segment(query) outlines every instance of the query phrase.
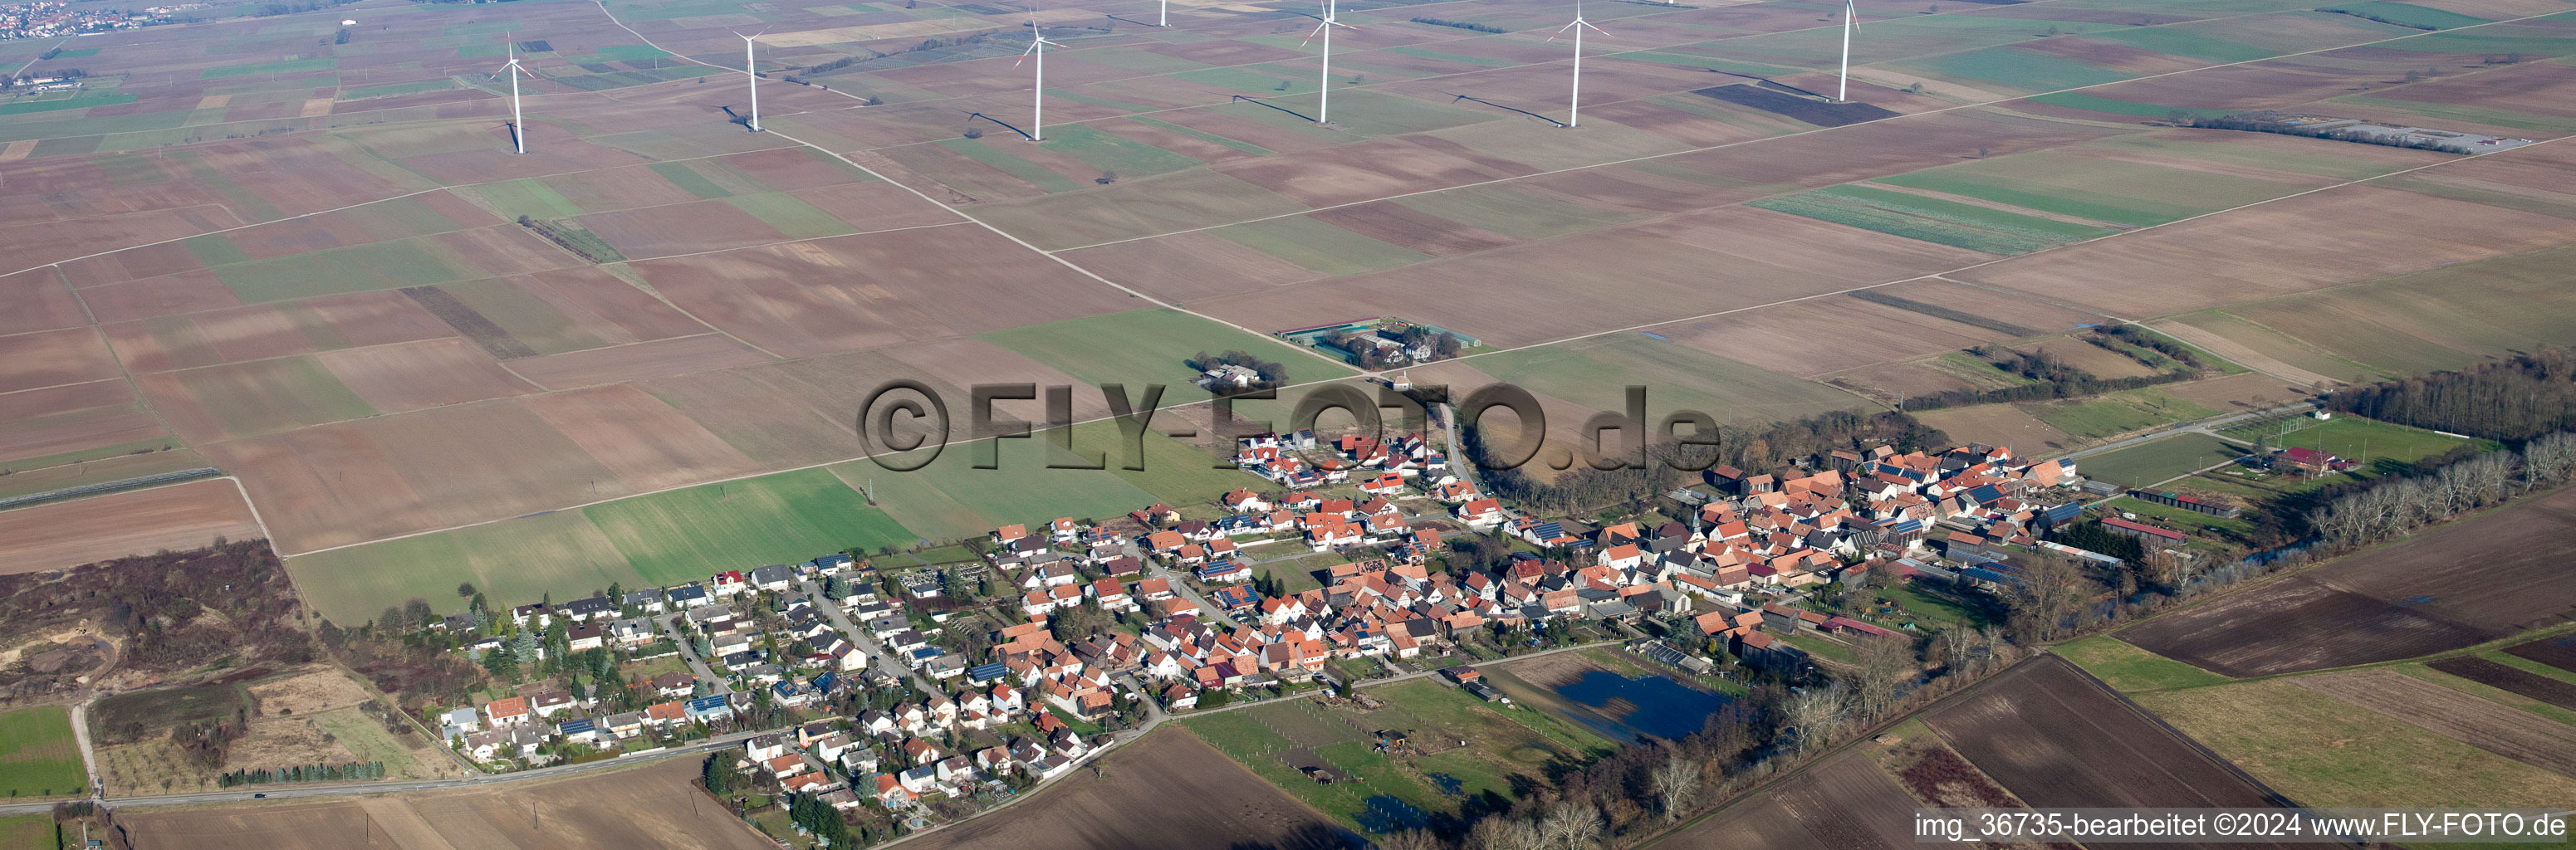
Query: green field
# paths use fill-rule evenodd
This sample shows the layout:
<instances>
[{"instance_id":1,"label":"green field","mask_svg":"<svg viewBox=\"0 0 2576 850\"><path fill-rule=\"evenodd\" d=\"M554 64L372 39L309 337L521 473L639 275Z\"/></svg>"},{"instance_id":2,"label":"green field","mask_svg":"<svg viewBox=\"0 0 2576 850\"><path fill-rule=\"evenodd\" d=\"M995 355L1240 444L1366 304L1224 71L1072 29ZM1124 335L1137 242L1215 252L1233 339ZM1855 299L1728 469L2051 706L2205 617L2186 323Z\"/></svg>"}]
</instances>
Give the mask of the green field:
<instances>
[{"instance_id":1,"label":"green field","mask_svg":"<svg viewBox=\"0 0 2576 850\"><path fill-rule=\"evenodd\" d=\"M2335 414L2331 420L2320 421L2304 416L2281 417L2232 427L2223 433L2249 441L2268 434L2274 448L2312 448L2357 461L2362 475L2380 474L2380 464L2410 464L2469 444L2490 451L2498 446L2490 441L2448 436L2426 430L2344 414Z\"/></svg>"},{"instance_id":2,"label":"green field","mask_svg":"<svg viewBox=\"0 0 2576 850\"><path fill-rule=\"evenodd\" d=\"M2118 690L2128 692L2223 684L2233 680L2143 650L2107 635L2097 635L2055 647L2051 651L2066 658Z\"/></svg>"},{"instance_id":3,"label":"green field","mask_svg":"<svg viewBox=\"0 0 2576 850\"><path fill-rule=\"evenodd\" d=\"M663 162L647 166L652 170L676 186L692 193L703 199L714 199L727 197L734 194L731 190L724 188L692 168L689 163Z\"/></svg>"},{"instance_id":4,"label":"green field","mask_svg":"<svg viewBox=\"0 0 2576 850\"><path fill-rule=\"evenodd\" d=\"M2428 7L2384 0L2320 7L2318 11L2344 14L2384 23L2416 29L2440 30L2488 22L2492 20Z\"/></svg>"},{"instance_id":5,"label":"green field","mask_svg":"<svg viewBox=\"0 0 2576 850\"><path fill-rule=\"evenodd\" d=\"M2088 477L2130 488L2145 487L2234 459L2248 453L2248 449L2206 434L2191 433L2172 436L2133 446L2083 457L2078 462L2078 468Z\"/></svg>"},{"instance_id":6,"label":"green field","mask_svg":"<svg viewBox=\"0 0 2576 850\"><path fill-rule=\"evenodd\" d=\"M521 215L548 219L572 217L587 212L538 178L524 178L463 187L454 191L480 200L501 217L514 220Z\"/></svg>"},{"instance_id":7,"label":"green field","mask_svg":"<svg viewBox=\"0 0 2576 850\"><path fill-rule=\"evenodd\" d=\"M1646 385L1649 419L1655 420L1680 409L1707 413L1721 423L1765 425L1859 405L1858 398L1825 386L1681 345L1634 334L1618 334L1553 345L1504 351L1467 361L1499 380L1518 384L1533 391L1603 411L1623 410L1627 384Z\"/></svg>"},{"instance_id":8,"label":"green field","mask_svg":"<svg viewBox=\"0 0 2576 850\"><path fill-rule=\"evenodd\" d=\"M1348 367L1300 352L1286 345L1178 311L1150 308L1067 320L981 334L978 338L1013 350L1061 370L1075 378L1092 384L1123 383L1138 402L1147 384L1165 384L1164 405L1207 397L1194 383L1199 376L1183 362L1198 353L1244 350L1285 365L1287 383L1303 383L1354 374Z\"/></svg>"},{"instance_id":9,"label":"green field","mask_svg":"<svg viewBox=\"0 0 2576 850\"><path fill-rule=\"evenodd\" d=\"M201 72L201 79L212 80L268 74L290 74L335 69L337 60L333 58L313 58L211 68Z\"/></svg>"},{"instance_id":10,"label":"green field","mask_svg":"<svg viewBox=\"0 0 2576 850\"><path fill-rule=\"evenodd\" d=\"M2245 62L2273 55L2276 51L2209 36L2189 30L2170 27L2123 27L2099 30L2085 37L2151 50L2160 53L2218 63Z\"/></svg>"},{"instance_id":11,"label":"green field","mask_svg":"<svg viewBox=\"0 0 2576 850\"><path fill-rule=\"evenodd\" d=\"M1223 145L1254 154L1267 155L1274 152L1269 149L1217 134L1147 117L1134 117L1129 119L1138 123L1156 127L1204 141Z\"/></svg>"},{"instance_id":12,"label":"green field","mask_svg":"<svg viewBox=\"0 0 2576 850\"><path fill-rule=\"evenodd\" d=\"M1104 457L1109 470L1048 468L1050 463L1069 465L1078 462L1041 432L1026 440L1000 440L995 469L974 469L982 445L953 444L928 466L911 472L891 471L868 459L830 466L832 472L853 487L873 487L880 508L918 536L937 541L983 536L1002 524L1039 524L1059 517L1110 518L1160 502L1177 506L1210 503L1227 490L1263 483L1240 471L1213 469L1210 455L1155 432L1144 435L1143 472L1122 469L1127 460L1114 422L1094 422L1074 426L1074 452L1084 458Z\"/></svg>"},{"instance_id":13,"label":"green field","mask_svg":"<svg viewBox=\"0 0 2576 850\"><path fill-rule=\"evenodd\" d=\"M1047 150L1075 158L1105 171L1115 171L1120 178L1141 177L1181 170L1203 165L1199 160L1174 152L1135 141L1081 124L1066 124L1050 129L1046 143Z\"/></svg>"},{"instance_id":14,"label":"green field","mask_svg":"<svg viewBox=\"0 0 2576 850\"><path fill-rule=\"evenodd\" d=\"M2187 116L2195 118L2214 117L2232 114L2235 110L2180 108L2158 104L2119 100L2094 96L2078 92L2058 92L2030 97L2030 101L2112 114L2160 118L2167 117L2178 111Z\"/></svg>"},{"instance_id":15,"label":"green field","mask_svg":"<svg viewBox=\"0 0 2576 850\"><path fill-rule=\"evenodd\" d=\"M1977 205L1893 191L1846 185L1751 202L1752 206L1930 242L1998 254L2024 253L2080 239L2111 235L2112 230L2008 212Z\"/></svg>"},{"instance_id":16,"label":"green field","mask_svg":"<svg viewBox=\"0 0 2576 850\"><path fill-rule=\"evenodd\" d=\"M59 850L57 828L51 815L43 813L0 815L0 850Z\"/></svg>"},{"instance_id":17,"label":"green field","mask_svg":"<svg viewBox=\"0 0 2576 850\"><path fill-rule=\"evenodd\" d=\"M2089 399L2022 403L2020 407L2052 426L2080 439L2101 439L2158 425L2184 421L2216 415L2218 411L2175 397L2161 390L2148 388L2111 393Z\"/></svg>"},{"instance_id":18,"label":"green field","mask_svg":"<svg viewBox=\"0 0 2576 850\"><path fill-rule=\"evenodd\" d=\"M0 106L0 115L11 115L132 103L137 99L133 94L101 94L97 95L80 95L64 98L15 102Z\"/></svg>"},{"instance_id":19,"label":"green field","mask_svg":"<svg viewBox=\"0 0 2576 850\"><path fill-rule=\"evenodd\" d=\"M724 202L747 213L792 239L810 239L849 234L855 231L840 220L800 199L782 192L732 196Z\"/></svg>"},{"instance_id":20,"label":"green field","mask_svg":"<svg viewBox=\"0 0 2576 850\"><path fill-rule=\"evenodd\" d=\"M325 616L343 623L365 622L386 606L419 596L443 611L457 611L464 603L452 591L459 582L471 582L494 600L570 599L618 583L631 587L668 585L703 578L719 571L802 561L845 549L910 548L918 538L827 470L816 468L641 496L568 511L551 511L487 524L294 557L288 565L302 595Z\"/></svg>"},{"instance_id":21,"label":"green field","mask_svg":"<svg viewBox=\"0 0 2576 850\"><path fill-rule=\"evenodd\" d=\"M10 797L29 797L83 794L88 784L67 710L61 706L36 706L0 712L0 789Z\"/></svg>"},{"instance_id":22,"label":"green field","mask_svg":"<svg viewBox=\"0 0 2576 850\"><path fill-rule=\"evenodd\" d=\"M652 46L640 45L623 45L594 48L592 53L624 61L647 60L671 56L671 54Z\"/></svg>"},{"instance_id":23,"label":"green field","mask_svg":"<svg viewBox=\"0 0 2576 850\"><path fill-rule=\"evenodd\" d=\"M213 366L176 373L196 402L212 415L217 425L229 436L242 437L373 416L378 412L310 356L296 356Z\"/></svg>"},{"instance_id":24,"label":"green field","mask_svg":"<svg viewBox=\"0 0 2576 850\"><path fill-rule=\"evenodd\" d=\"M2297 185L2071 153L2039 152L1974 161L1947 167L1884 177L1871 182L1947 193L2044 212L2133 227L2161 224L2192 216L2289 195L2305 188Z\"/></svg>"},{"instance_id":25,"label":"green field","mask_svg":"<svg viewBox=\"0 0 2576 850\"><path fill-rule=\"evenodd\" d=\"M1227 226L1210 231L1214 235L1267 253L1321 274L1339 276L1388 269L1429 260L1429 255L1388 243L1306 216L1298 215Z\"/></svg>"},{"instance_id":26,"label":"green field","mask_svg":"<svg viewBox=\"0 0 2576 850\"><path fill-rule=\"evenodd\" d=\"M1520 239L1541 240L1595 230L1637 218L1638 214L1580 208L1509 184L1468 187L1402 198L1397 203L1426 213Z\"/></svg>"},{"instance_id":27,"label":"green field","mask_svg":"<svg viewBox=\"0 0 2576 850\"><path fill-rule=\"evenodd\" d=\"M1005 143L1021 143L1025 141L1018 134L996 128L987 129L982 139L955 138L938 140L935 144L994 168L1046 192L1052 193L1072 191L1087 185L1029 160L1006 152L987 143L986 138Z\"/></svg>"},{"instance_id":28,"label":"green field","mask_svg":"<svg viewBox=\"0 0 2576 850\"><path fill-rule=\"evenodd\" d=\"M339 93L337 100L351 100L455 89L457 84L451 79L440 79L348 89Z\"/></svg>"},{"instance_id":29,"label":"green field","mask_svg":"<svg viewBox=\"0 0 2576 850\"><path fill-rule=\"evenodd\" d=\"M237 296L247 303L263 303L337 294L442 283L466 277L425 243L414 239L399 239L249 261L214 269L216 276Z\"/></svg>"},{"instance_id":30,"label":"green field","mask_svg":"<svg viewBox=\"0 0 2576 850\"><path fill-rule=\"evenodd\" d=\"M2350 807L2564 807L2564 800L2576 799L2576 780L2478 749L2458 740L2308 691L2291 682L2277 679L2227 685L2133 694L2132 699L2194 739L2293 800ZM2555 843L2487 846L2565 847Z\"/></svg>"},{"instance_id":31,"label":"green field","mask_svg":"<svg viewBox=\"0 0 2576 850\"><path fill-rule=\"evenodd\" d=\"M1956 53L1897 64L1893 67L1917 69L1929 75L1977 84L1981 83L2034 92L2043 92L2097 85L2126 79L2134 75L2056 55L2011 47L1993 47L1962 53Z\"/></svg>"},{"instance_id":32,"label":"green field","mask_svg":"<svg viewBox=\"0 0 2576 850\"><path fill-rule=\"evenodd\" d=\"M873 549L886 544L908 549L917 538L825 469L807 469L614 501L582 509L636 569L654 583L663 584L704 576L726 569L799 561L851 548Z\"/></svg>"}]
</instances>

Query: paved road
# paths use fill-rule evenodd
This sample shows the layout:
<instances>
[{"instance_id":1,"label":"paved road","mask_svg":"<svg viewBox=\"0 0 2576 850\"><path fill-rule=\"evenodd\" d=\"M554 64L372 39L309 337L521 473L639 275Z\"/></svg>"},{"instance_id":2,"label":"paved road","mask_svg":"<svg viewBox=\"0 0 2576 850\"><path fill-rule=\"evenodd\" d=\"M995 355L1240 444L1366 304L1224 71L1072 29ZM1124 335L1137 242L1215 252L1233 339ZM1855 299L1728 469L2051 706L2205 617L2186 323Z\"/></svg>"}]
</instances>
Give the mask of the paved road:
<instances>
[{"instance_id":1,"label":"paved road","mask_svg":"<svg viewBox=\"0 0 2576 850\"><path fill-rule=\"evenodd\" d=\"M701 681L711 683L711 694L725 694L730 692L730 688L723 677L715 675L707 663L695 652L694 641L678 629L677 622L686 615L684 611L655 617L657 621L674 642L679 652L694 675Z\"/></svg>"},{"instance_id":2,"label":"paved road","mask_svg":"<svg viewBox=\"0 0 2576 850\"><path fill-rule=\"evenodd\" d=\"M1137 557L1147 565L1148 576L1168 579L1173 590L1177 595L1195 604L1209 617L1229 628L1235 628L1241 625L1223 609L1213 604L1196 591L1189 583L1185 574L1174 573L1159 560L1147 556L1132 541L1123 544L1122 554L1132 557Z\"/></svg>"},{"instance_id":3,"label":"paved road","mask_svg":"<svg viewBox=\"0 0 2576 850\"><path fill-rule=\"evenodd\" d=\"M809 580L799 580L799 586L817 609L840 630L870 656L873 666L899 681L909 681L923 693L938 692L928 681L906 666L895 662L882 645L867 631L853 624L839 604L825 596L820 586Z\"/></svg>"}]
</instances>

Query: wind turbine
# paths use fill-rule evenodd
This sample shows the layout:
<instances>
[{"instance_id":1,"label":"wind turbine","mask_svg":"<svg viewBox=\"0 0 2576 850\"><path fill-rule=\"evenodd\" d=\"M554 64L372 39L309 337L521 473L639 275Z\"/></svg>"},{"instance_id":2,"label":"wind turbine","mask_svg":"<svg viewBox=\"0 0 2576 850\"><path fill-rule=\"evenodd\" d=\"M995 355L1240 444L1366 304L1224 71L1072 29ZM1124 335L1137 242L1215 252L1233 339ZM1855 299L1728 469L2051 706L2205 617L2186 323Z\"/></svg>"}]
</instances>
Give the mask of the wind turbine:
<instances>
[{"instance_id":1,"label":"wind turbine","mask_svg":"<svg viewBox=\"0 0 2576 850\"><path fill-rule=\"evenodd\" d=\"M732 33L746 41L746 71L747 83L750 90L750 110L747 126L753 132L760 132L761 128L758 121L757 94L757 76L754 64L754 42L760 35L765 34L765 30L746 37L737 32Z\"/></svg>"},{"instance_id":2,"label":"wind turbine","mask_svg":"<svg viewBox=\"0 0 2576 850\"><path fill-rule=\"evenodd\" d=\"M1583 29L1588 28L1607 37L1607 33L1583 18L1581 10L1581 1L1577 0L1577 17L1546 40L1551 42L1569 30L1573 32L1574 55L1572 88L1567 125L1569 129L1579 125L1580 67L1583 55L1582 48Z\"/></svg>"},{"instance_id":3,"label":"wind turbine","mask_svg":"<svg viewBox=\"0 0 2576 850\"><path fill-rule=\"evenodd\" d=\"M1042 30L1031 13L1030 26L1032 33L1032 44L1023 53L1020 61L1025 62L1033 56L1036 60L1035 67L1035 84L1033 90L1033 116L1031 134L1032 141L1043 141L1043 47L1048 45L1063 46L1043 38ZM1021 63L1015 62L1015 69Z\"/></svg>"},{"instance_id":4,"label":"wind turbine","mask_svg":"<svg viewBox=\"0 0 2576 850\"><path fill-rule=\"evenodd\" d=\"M515 46L513 42L504 49L509 61L491 76L510 75L513 116L512 128L516 153L525 154L525 131L520 108L519 75L526 75L533 79L532 72L527 71L515 57Z\"/></svg>"},{"instance_id":5,"label":"wind turbine","mask_svg":"<svg viewBox=\"0 0 2576 850\"><path fill-rule=\"evenodd\" d=\"M1846 8L1844 18L1841 66L1841 76L1838 88L1836 102L1846 102L1850 50L1852 34L1856 29L1856 11L1855 0L1846 0Z\"/></svg>"},{"instance_id":6,"label":"wind turbine","mask_svg":"<svg viewBox=\"0 0 2576 850\"><path fill-rule=\"evenodd\" d=\"M1337 21L1335 0L1325 0L1324 5L1325 12L1316 28L1301 45L1312 42L1319 33L1323 38L1321 84L1318 115L1314 121L1319 124L1328 123L1328 102L1331 83L1329 67L1331 31L1333 27L1356 29Z\"/></svg>"},{"instance_id":7,"label":"wind turbine","mask_svg":"<svg viewBox=\"0 0 2576 850\"><path fill-rule=\"evenodd\" d=\"M1168 6L1169 0L1161 0L1157 26L1160 27L1168 28Z\"/></svg>"}]
</instances>

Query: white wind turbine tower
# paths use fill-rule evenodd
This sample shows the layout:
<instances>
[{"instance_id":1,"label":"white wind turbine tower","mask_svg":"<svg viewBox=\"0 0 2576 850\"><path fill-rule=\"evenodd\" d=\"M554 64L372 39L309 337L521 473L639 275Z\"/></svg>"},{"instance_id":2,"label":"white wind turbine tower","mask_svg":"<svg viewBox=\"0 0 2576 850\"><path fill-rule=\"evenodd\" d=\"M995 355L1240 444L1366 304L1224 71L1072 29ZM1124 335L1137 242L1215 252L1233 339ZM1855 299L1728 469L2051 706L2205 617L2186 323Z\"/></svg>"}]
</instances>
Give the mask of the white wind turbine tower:
<instances>
[{"instance_id":1,"label":"white wind turbine tower","mask_svg":"<svg viewBox=\"0 0 2576 850\"><path fill-rule=\"evenodd\" d=\"M1852 34L1856 29L1856 8L1854 0L1846 0L1846 8L1844 18L1840 81L1838 87L1836 102L1847 101L1849 58Z\"/></svg>"},{"instance_id":2,"label":"white wind turbine tower","mask_svg":"<svg viewBox=\"0 0 2576 850\"><path fill-rule=\"evenodd\" d=\"M1157 26L1160 27L1168 28L1168 8L1169 0L1161 0Z\"/></svg>"},{"instance_id":3,"label":"white wind turbine tower","mask_svg":"<svg viewBox=\"0 0 2576 850\"><path fill-rule=\"evenodd\" d=\"M1301 48L1320 34L1323 38L1322 55L1321 88L1319 95L1319 109L1315 122L1319 124L1328 123L1328 101L1331 82L1329 73L1331 30L1334 26L1349 29L1356 29L1338 22L1334 0L1324 0L1324 14L1315 30L1311 32L1306 42L1301 42Z\"/></svg>"},{"instance_id":4,"label":"white wind turbine tower","mask_svg":"<svg viewBox=\"0 0 2576 850\"><path fill-rule=\"evenodd\" d=\"M1043 47L1048 45L1063 46L1043 38L1042 29L1036 21L1032 12L1030 20L1033 41L1029 48L1022 53L1021 62L1035 57L1035 84L1033 88L1033 120L1030 134L1032 141L1043 141ZM1015 68L1020 64L1015 62Z\"/></svg>"},{"instance_id":5,"label":"white wind turbine tower","mask_svg":"<svg viewBox=\"0 0 2576 850\"><path fill-rule=\"evenodd\" d=\"M1566 125L1569 129L1579 125L1580 72L1581 67L1583 30L1588 28L1607 37L1607 33L1583 18L1580 0L1577 0L1577 17L1547 40L1552 42L1555 38L1564 35L1567 30L1573 30L1574 57L1572 91L1570 96L1569 117Z\"/></svg>"},{"instance_id":6,"label":"white wind turbine tower","mask_svg":"<svg viewBox=\"0 0 2576 850\"><path fill-rule=\"evenodd\" d=\"M491 76L510 75L513 116L512 129L516 153L525 154L525 130L520 108L519 75L526 75L533 78L533 74L522 67L520 61L515 58L515 46L513 42L504 49L509 61Z\"/></svg>"},{"instance_id":7,"label":"white wind turbine tower","mask_svg":"<svg viewBox=\"0 0 2576 850\"><path fill-rule=\"evenodd\" d=\"M754 42L760 35L765 34L765 30L748 36L734 33L746 42L746 73L747 83L750 89L750 110L747 126L753 132L760 132L761 128L758 121L757 91L758 78L754 62Z\"/></svg>"}]
</instances>

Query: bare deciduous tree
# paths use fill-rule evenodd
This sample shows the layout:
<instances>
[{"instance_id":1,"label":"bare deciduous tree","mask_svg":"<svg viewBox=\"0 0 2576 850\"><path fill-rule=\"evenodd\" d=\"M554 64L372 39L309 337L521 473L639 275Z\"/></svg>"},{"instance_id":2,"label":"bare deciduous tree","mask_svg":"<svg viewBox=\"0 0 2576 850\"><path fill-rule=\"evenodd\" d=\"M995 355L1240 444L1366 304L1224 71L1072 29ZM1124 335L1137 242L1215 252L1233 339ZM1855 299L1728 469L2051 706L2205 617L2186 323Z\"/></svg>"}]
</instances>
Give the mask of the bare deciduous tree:
<instances>
[{"instance_id":1,"label":"bare deciduous tree","mask_svg":"<svg viewBox=\"0 0 2576 850\"><path fill-rule=\"evenodd\" d=\"M1673 755L1653 771L1653 781L1666 821L1676 820L1687 811L1698 790L1701 778L1701 766L1679 755Z\"/></svg>"},{"instance_id":2,"label":"bare deciduous tree","mask_svg":"<svg viewBox=\"0 0 2576 850\"><path fill-rule=\"evenodd\" d=\"M1588 850L1597 844L1605 827L1605 822L1597 806L1588 800L1568 799L1556 804L1539 824L1538 830L1546 846L1560 850Z\"/></svg>"},{"instance_id":3,"label":"bare deciduous tree","mask_svg":"<svg viewBox=\"0 0 2576 850\"><path fill-rule=\"evenodd\" d=\"M1377 850L1445 850L1447 844L1427 830L1416 829L1397 832L1381 837L1376 843Z\"/></svg>"},{"instance_id":4,"label":"bare deciduous tree","mask_svg":"<svg viewBox=\"0 0 2576 850\"><path fill-rule=\"evenodd\" d=\"M1783 722L1794 731L1796 748L1803 753L1827 744L1846 711L1849 701L1849 689L1840 681L1827 686L1810 688L1793 695L1783 703Z\"/></svg>"},{"instance_id":5,"label":"bare deciduous tree","mask_svg":"<svg viewBox=\"0 0 2576 850\"><path fill-rule=\"evenodd\" d=\"M1466 846L1483 850L1544 850L1548 846L1539 829L1529 822L1497 814L1479 821L1468 831Z\"/></svg>"},{"instance_id":6,"label":"bare deciduous tree","mask_svg":"<svg viewBox=\"0 0 2576 850\"><path fill-rule=\"evenodd\" d=\"M1855 643L1854 655L1857 669L1852 679L1856 706L1865 717L1874 717L1892 705L1900 688L1913 679L1920 669L1910 638L1890 636L1863 637Z\"/></svg>"}]
</instances>

